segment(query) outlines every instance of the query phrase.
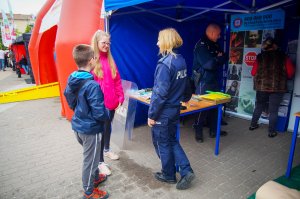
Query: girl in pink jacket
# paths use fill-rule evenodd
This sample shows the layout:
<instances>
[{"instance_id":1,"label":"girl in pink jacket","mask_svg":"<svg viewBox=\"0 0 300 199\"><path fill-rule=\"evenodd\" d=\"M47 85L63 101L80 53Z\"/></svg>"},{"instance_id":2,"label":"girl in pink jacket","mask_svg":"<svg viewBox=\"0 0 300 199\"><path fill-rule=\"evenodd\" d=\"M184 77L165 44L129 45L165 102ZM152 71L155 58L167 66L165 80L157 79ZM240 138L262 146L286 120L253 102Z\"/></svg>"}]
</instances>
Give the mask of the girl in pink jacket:
<instances>
[{"instance_id":1,"label":"girl in pink jacket","mask_svg":"<svg viewBox=\"0 0 300 199\"><path fill-rule=\"evenodd\" d=\"M110 120L105 122L103 136L102 134L101 149L99 167L100 173L108 175L112 174L108 166L104 161L104 156L109 158L113 160L117 160L120 158L117 154L110 150L111 124L116 109L121 106L124 100L124 95L122 87L120 75L118 71L110 50L110 35L102 30L97 30L94 34L92 40L92 46L94 50L95 54L96 61L96 65L92 73L95 79L99 84L101 88L104 95L104 103L107 109L109 109L110 115Z\"/></svg>"}]
</instances>

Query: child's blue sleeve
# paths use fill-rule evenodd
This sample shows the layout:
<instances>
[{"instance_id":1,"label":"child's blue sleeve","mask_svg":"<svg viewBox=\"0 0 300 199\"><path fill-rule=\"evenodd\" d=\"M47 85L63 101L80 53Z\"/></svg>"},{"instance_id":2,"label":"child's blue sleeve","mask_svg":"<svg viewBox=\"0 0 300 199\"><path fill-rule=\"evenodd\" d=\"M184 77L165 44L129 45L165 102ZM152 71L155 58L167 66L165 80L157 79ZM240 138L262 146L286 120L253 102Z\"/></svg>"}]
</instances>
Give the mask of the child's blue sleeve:
<instances>
[{"instance_id":1,"label":"child's blue sleeve","mask_svg":"<svg viewBox=\"0 0 300 199\"><path fill-rule=\"evenodd\" d=\"M89 87L87 94L87 100L90 106L92 115L95 120L100 121L104 121L109 119L109 118L108 114L104 105L104 97L99 85L94 84L90 84Z\"/></svg>"}]
</instances>

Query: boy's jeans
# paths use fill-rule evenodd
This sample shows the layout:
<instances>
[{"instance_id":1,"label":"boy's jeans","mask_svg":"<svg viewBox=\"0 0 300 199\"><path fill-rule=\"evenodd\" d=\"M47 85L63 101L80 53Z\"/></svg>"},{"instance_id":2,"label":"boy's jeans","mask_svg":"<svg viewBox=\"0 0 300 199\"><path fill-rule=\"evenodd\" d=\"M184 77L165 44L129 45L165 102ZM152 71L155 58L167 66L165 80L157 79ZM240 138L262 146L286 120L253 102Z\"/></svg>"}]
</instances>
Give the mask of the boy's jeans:
<instances>
[{"instance_id":1,"label":"boy's jeans","mask_svg":"<svg viewBox=\"0 0 300 199\"><path fill-rule=\"evenodd\" d=\"M79 133L75 132L75 135L78 141L83 147L83 157L82 176L82 180L84 192L87 194L91 194L93 192L94 186L94 179L98 180L99 173L98 164L100 159L100 155L101 141L102 133L94 134L87 134Z\"/></svg>"}]
</instances>

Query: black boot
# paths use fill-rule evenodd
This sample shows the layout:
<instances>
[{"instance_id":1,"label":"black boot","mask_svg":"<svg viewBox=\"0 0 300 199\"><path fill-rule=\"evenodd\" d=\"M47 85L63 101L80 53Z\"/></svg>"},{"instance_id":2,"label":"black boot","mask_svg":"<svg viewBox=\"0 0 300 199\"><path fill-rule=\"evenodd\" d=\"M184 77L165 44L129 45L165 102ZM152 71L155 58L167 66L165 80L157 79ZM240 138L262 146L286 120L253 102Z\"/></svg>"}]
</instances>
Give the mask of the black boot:
<instances>
[{"instance_id":1,"label":"black boot","mask_svg":"<svg viewBox=\"0 0 300 199\"><path fill-rule=\"evenodd\" d=\"M211 138L215 138L216 136L216 132L212 131L210 131L209 136ZM226 136L227 134L227 132L225 131L221 131L220 134L222 136Z\"/></svg>"},{"instance_id":2,"label":"black boot","mask_svg":"<svg viewBox=\"0 0 300 199\"><path fill-rule=\"evenodd\" d=\"M221 123L222 126L224 126L229 124L224 120L222 118Z\"/></svg>"},{"instance_id":3,"label":"black boot","mask_svg":"<svg viewBox=\"0 0 300 199\"><path fill-rule=\"evenodd\" d=\"M202 127L198 126L200 125L195 125L194 123L193 127L195 130L195 139L198 143L202 143L203 141L203 134Z\"/></svg>"},{"instance_id":4,"label":"black boot","mask_svg":"<svg viewBox=\"0 0 300 199\"><path fill-rule=\"evenodd\" d=\"M21 73L20 69L17 69L17 72L18 78L21 78Z\"/></svg>"}]
</instances>

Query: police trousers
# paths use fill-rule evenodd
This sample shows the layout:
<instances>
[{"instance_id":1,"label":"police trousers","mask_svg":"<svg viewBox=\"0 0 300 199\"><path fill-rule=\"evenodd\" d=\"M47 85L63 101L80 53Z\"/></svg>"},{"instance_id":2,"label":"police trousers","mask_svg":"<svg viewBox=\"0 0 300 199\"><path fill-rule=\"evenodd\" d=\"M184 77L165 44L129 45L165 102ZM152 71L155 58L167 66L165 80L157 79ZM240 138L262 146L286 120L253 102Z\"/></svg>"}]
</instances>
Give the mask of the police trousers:
<instances>
[{"instance_id":1,"label":"police trousers","mask_svg":"<svg viewBox=\"0 0 300 199\"><path fill-rule=\"evenodd\" d=\"M163 119L159 119L156 124L152 127L152 139L155 150L157 154L161 161L162 167L162 172L167 179L174 179L176 172L175 164L179 166L179 171L181 176L185 176L187 173L192 171L189 161L184 151L179 142L176 138L177 123L171 123L170 125L167 118Z\"/></svg>"}]
</instances>

